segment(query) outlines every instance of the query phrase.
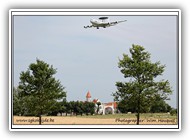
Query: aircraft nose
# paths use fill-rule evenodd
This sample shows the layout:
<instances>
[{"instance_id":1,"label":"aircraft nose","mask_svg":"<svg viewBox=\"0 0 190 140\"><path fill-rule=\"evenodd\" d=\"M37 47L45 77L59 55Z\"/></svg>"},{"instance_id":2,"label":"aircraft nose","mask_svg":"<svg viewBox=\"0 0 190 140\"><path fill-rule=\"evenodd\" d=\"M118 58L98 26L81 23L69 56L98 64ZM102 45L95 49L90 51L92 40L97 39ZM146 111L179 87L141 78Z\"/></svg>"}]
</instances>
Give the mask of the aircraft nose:
<instances>
[{"instance_id":1,"label":"aircraft nose","mask_svg":"<svg viewBox=\"0 0 190 140\"><path fill-rule=\"evenodd\" d=\"M91 23L95 21L93 20L92 18L90 21Z\"/></svg>"}]
</instances>

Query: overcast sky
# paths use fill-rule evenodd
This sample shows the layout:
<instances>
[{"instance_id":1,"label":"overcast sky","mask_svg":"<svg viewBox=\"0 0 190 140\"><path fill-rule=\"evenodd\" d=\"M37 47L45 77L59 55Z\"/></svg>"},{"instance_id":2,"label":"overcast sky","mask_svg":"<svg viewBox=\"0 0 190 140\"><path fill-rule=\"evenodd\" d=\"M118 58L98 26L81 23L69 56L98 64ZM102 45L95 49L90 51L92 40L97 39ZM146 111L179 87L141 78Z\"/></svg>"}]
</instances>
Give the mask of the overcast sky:
<instances>
[{"instance_id":1,"label":"overcast sky","mask_svg":"<svg viewBox=\"0 0 190 140\"><path fill-rule=\"evenodd\" d=\"M162 76L158 77L158 80L163 79L168 79L173 89L173 94L169 103L172 107L176 107L177 102L176 98L177 96L177 55L178 51L177 40L177 20L176 16L109 16L110 21L121 20L128 20L113 27L96 29L97 28L84 29L83 26L90 25L90 19L97 19L99 16L14 16L14 86L18 86L19 78L21 71L26 71L29 65L36 62L36 58L44 61L57 69L56 79L59 79L67 92L67 101L76 100L85 100L86 93L90 91L92 99L97 98L101 100L99 101L106 102L113 101L113 96L110 95L117 90L115 84L118 81L126 81L123 76L118 67L119 58L122 59L122 53L129 54L129 48L131 48L133 44L142 45L151 55L152 62L160 61L162 64L166 65L165 71Z\"/></svg>"}]
</instances>

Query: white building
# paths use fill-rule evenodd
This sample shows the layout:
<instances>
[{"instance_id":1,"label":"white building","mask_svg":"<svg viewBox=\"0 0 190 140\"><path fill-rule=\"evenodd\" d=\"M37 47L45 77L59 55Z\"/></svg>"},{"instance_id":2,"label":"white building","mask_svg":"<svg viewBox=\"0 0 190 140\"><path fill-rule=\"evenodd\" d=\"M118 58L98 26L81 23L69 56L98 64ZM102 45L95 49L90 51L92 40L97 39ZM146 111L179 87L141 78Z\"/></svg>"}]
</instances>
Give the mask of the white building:
<instances>
[{"instance_id":1,"label":"white building","mask_svg":"<svg viewBox=\"0 0 190 140\"><path fill-rule=\"evenodd\" d=\"M117 103L116 102L101 103L101 101L99 99L95 99L91 100L91 95L89 91L88 91L86 95L86 101L89 102L94 102L95 104L95 112L97 112L98 106L98 102L100 102L101 104L99 106L98 114L104 114L102 115L109 114L114 114L115 111L117 107Z\"/></svg>"}]
</instances>

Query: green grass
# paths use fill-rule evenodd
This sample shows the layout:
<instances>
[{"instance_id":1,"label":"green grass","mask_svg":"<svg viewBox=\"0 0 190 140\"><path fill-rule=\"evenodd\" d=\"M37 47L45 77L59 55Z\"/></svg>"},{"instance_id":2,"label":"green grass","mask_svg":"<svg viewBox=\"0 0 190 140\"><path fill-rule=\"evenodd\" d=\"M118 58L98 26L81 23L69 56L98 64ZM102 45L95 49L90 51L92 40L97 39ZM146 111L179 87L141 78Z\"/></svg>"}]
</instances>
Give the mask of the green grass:
<instances>
[{"instance_id":1,"label":"green grass","mask_svg":"<svg viewBox=\"0 0 190 140\"><path fill-rule=\"evenodd\" d=\"M136 118L136 114L134 113L130 114L115 114L99 115L87 115L89 116L85 115L81 116L79 115L76 117L85 118L92 118L103 119L107 119L122 118ZM177 118L177 117L176 115L172 116L170 114L164 113L142 113L141 115L140 113L140 118L146 119L147 118L158 118L156 119L162 118L166 118L170 119ZM69 115L68 117L70 117Z\"/></svg>"}]
</instances>

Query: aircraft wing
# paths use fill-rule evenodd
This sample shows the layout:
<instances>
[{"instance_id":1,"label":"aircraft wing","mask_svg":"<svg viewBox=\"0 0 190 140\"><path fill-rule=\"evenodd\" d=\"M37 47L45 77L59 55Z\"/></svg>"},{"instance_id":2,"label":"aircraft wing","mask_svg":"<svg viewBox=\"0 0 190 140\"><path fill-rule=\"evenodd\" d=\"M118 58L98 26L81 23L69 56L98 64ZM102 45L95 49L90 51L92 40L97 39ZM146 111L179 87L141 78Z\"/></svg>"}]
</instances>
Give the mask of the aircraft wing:
<instances>
[{"instance_id":1,"label":"aircraft wing","mask_svg":"<svg viewBox=\"0 0 190 140\"><path fill-rule=\"evenodd\" d=\"M91 25L89 26L88 24L88 26L84 26L84 28L91 28L95 26Z\"/></svg>"},{"instance_id":2,"label":"aircraft wing","mask_svg":"<svg viewBox=\"0 0 190 140\"><path fill-rule=\"evenodd\" d=\"M110 25L113 26L119 23L126 22L128 20L124 20L120 21L110 22Z\"/></svg>"}]
</instances>

